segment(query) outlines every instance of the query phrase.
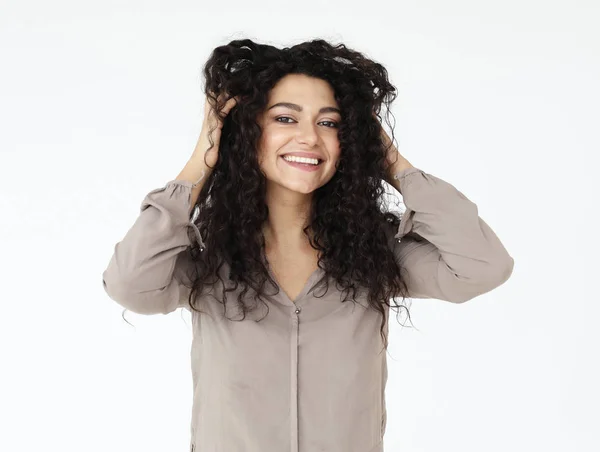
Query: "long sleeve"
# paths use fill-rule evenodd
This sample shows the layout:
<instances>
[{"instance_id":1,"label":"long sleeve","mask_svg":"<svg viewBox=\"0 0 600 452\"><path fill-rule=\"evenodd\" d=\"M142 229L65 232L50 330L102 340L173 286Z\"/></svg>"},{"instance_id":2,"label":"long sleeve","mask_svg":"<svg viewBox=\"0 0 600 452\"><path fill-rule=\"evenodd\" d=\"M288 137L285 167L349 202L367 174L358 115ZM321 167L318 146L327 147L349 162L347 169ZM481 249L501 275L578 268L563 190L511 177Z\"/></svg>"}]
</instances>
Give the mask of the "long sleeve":
<instances>
[{"instance_id":1,"label":"long sleeve","mask_svg":"<svg viewBox=\"0 0 600 452\"><path fill-rule=\"evenodd\" d=\"M103 287L109 297L128 310L141 314L166 314L180 307L189 308L187 301L190 291L181 281L185 276L192 263L185 250L191 245L188 228L192 227L197 241L204 246L197 227L189 217L192 188L198 184L201 179L195 183L176 180L170 181L163 187L153 190L146 195L141 205L139 216L121 241L115 245L114 252L106 269L103 273Z\"/></svg>"},{"instance_id":2,"label":"long sleeve","mask_svg":"<svg viewBox=\"0 0 600 452\"><path fill-rule=\"evenodd\" d=\"M514 261L492 229L479 217L477 206L452 185L413 166L400 172L393 177L400 181L400 191L406 208L394 238L393 251L396 259L406 270L405 276L411 298L431 298L458 303L464 302L492 290L507 281L513 271Z\"/></svg>"}]
</instances>

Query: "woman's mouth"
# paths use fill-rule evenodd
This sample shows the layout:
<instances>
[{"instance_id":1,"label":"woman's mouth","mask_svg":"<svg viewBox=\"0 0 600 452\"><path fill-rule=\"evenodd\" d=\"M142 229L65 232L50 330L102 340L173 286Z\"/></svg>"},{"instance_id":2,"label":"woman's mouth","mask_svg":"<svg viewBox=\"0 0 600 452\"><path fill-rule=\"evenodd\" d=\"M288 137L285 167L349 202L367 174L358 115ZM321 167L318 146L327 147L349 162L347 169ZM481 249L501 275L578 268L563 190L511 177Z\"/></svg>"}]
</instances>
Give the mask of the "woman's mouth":
<instances>
[{"instance_id":1,"label":"woman's mouth","mask_svg":"<svg viewBox=\"0 0 600 452\"><path fill-rule=\"evenodd\" d=\"M286 160L282 155L281 157L285 163L293 167L301 170L310 172L315 171L319 169L323 161L319 159L316 160L318 160L318 164L301 162Z\"/></svg>"}]
</instances>

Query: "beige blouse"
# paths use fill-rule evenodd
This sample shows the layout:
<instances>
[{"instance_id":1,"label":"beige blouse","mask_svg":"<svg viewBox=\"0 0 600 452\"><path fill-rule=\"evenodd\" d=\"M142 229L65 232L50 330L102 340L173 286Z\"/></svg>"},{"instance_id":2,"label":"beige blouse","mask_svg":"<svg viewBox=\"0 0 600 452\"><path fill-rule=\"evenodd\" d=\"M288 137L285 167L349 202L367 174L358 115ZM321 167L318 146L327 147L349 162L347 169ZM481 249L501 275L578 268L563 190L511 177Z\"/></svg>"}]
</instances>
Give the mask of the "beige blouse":
<instances>
[{"instance_id":1,"label":"beige blouse","mask_svg":"<svg viewBox=\"0 0 600 452\"><path fill-rule=\"evenodd\" d=\"M202 244L200 234L189 216L192 182L174 180L147 194L142 203L139 216L122 240L115 245L114 253L103 275L103 286L109 297L130 311L141 314L168 314L181 306L191 311L193 330L191 361L193 392L190 452L382 452L386 421L385 389L387 377L386 355L379 331L381 319L376 311L352 302L341 303L341 294L332 283L324 297L320 287L313 292L313 286L323 275L319 268L309 278L296 300L289 299L283 290L269 298L269 315L261 302L243 321L228 321L223 312L221 283L212 288L212 294L200 298L198 307L208 315L195 312L188 305L189 290L183 283L189 263L182 252L191 244L188 226ZM397 231L390 229L389 244L397 259L407 270L407 282L411 298L431 298L461 303L488 292L504 283L512 275L514 261L491 228L479 217L477 206L452 185L417 168L409 168L395 175L406 208ZM237 292L228 293L227 317L234 318ZM224 264L221 277L225 280L229 270Z\"/></svg>"}]
</instances>

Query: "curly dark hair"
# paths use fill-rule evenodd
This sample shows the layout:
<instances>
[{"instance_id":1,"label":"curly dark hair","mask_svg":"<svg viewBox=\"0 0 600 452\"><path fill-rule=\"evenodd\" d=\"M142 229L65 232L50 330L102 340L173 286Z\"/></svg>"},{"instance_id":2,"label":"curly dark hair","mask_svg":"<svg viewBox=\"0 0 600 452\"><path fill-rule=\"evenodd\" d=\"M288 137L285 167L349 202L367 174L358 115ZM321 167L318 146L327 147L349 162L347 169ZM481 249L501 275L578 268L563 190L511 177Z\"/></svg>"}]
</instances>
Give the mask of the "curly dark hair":
<instances>
[{"instance_id":1,"label":"curly dark hair","mask_svg":"<svg viewBox=\"0 0 600 452\"><path fill-rule=\"evenodd\" d=\"M220 114L228 98L239 97L239 101L224 118L217 161L202 188L195 206L198 210L196 223L206 247L200 250L196 242L185 251L194 265L189 303L196 312L202 312L194 306L196 294L216 276L223 283L219 270L225 260L230 266L229 278L235 287L223 290L224 309L227 292L235 290L240 283L244 289L238 296L238 306L245 316L253 308L243 301L249 288L256 293L255 299L263 300L265 280L273 282L266 266L262 228L269 215L265 199L266 179L259 167L257 151L261 130L256 118L266 109L269 92L280 79L289 74L302 74L329 82L342 113L338 134L341 153L336 173L327 183L314 191L309 225L304 230L312 247L321 252L318 265L326 274L316 285L328 287L327 277L335 279L347 302L350 292L355 303L357 290L366 291L369 306L382 314L380 333L387 350L388 343L385 328L390 298L408 298L407 286L390 246L390 237L398 227L401 217L388 210L383 182L386 174L386 146L381 140L379 119L382 103L386 104L388 116L390 103L396 98L396 88L389 82L385 67L342 44L333 45L322 39L316 39L281 49L243 38L214 49L203 69L205 80L204 90ZM218 93L228 93L219 100ZM209 137L210 149L215 143ZM311 229L313 241L306 232Z\"/></svg>"}]
</instances>

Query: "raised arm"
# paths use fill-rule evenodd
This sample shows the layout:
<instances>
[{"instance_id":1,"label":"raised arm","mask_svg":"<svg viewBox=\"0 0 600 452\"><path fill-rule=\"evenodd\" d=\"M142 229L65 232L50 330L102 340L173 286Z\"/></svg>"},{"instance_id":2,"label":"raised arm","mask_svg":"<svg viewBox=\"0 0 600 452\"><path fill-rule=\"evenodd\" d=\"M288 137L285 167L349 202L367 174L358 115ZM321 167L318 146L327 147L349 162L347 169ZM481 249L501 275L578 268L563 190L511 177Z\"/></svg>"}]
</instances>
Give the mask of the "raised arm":
<instances>
[{"instance_id":1,"label":"raised arm","mask_svg":"<svg viewBox=\"0 0 600 452\"><path fill-rule=\"evenodd\" d=\"M477 206L452 185L414 166L395 173L392 185L401 193L406 209L393 241L393 250L397 260L406 270L407 283L411 298L431 298L458 303L464 302L490 291L504 283L512 274L514 261L492 229L479 217Z\"/></svg>"},{"instance_id":2,"label":"raised arm","mask_svg":"<svg viewBox=\"0 0 600 452\"><path fill-rule=\"evenodd\" d=\"M183 180L172 180L163 187L154 190L146 195L141 205L139 216L121 241L116 244L108 266L102 276L104 289L109 297L128 310L141 314L166 314L180 307L190 308L187 302L190 289L181 283L192 263L184 252L191 244L188 228L192 228L194 235L201 246L204 246L197 227L189 217L192 203L192 190L202 183L202 177L195 183Z\"/></svg>"},{"instance_id":3,"label":"raised arm","mask_svg":"<svg viewBox=\"0 0 600 452\"><path fill-rule=\"evenodd\" d=\"M205 113L201 132L192 155L178 176L164 186L148 193L142 202L138 218L122 240L116 244L108 266L103 274L103 287L111 298L130 311L142 314L166 314L180 307L191 309L188 303L191 282L187 275L193 263L185 251L191 244L187 229L191 228L196 241L204 249L204 244L192 214L192 210L205 182L215 166L218 156L223 119L237 103L238 98L231 97L225 93L218 96L224 103L218 113L212 92L205 100Z\"/></svg>"}]
</instances>

